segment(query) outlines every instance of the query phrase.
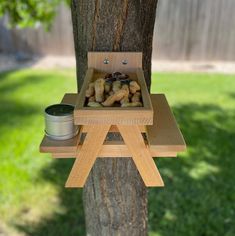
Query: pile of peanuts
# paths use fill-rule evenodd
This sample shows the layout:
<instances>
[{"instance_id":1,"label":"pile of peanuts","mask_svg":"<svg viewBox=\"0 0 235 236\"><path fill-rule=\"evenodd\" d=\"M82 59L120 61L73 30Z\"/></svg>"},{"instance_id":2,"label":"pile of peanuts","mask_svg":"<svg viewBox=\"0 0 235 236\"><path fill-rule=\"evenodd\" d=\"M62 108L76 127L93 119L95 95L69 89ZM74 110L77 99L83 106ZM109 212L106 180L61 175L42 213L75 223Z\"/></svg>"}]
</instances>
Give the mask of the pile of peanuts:
<instances>
[{"instance_id":1,"label":"pile of peanuts","mask_svg":"<svg viewBox=\"0 0 235 236\"><path fill-rule=\"evenodd\" d=\"M141 93L139 84L135 81L130 79L128 75L119 72L115 72L111 74L106 74L104 78L98 78L93 82L89 83L87 90L86 89L87 106L92 107L109 107L113 106L130 107L139 107L143 106L141 99Z\"/></svg>"}]
</instances>

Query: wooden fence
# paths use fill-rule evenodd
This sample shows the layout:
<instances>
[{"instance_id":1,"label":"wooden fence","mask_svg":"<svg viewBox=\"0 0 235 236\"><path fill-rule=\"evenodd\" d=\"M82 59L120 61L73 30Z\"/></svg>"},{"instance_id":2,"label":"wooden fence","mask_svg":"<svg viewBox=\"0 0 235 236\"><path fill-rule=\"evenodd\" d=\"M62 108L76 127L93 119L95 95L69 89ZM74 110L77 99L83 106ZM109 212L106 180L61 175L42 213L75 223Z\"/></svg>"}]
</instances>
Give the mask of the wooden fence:
<instances>
[{"instance_id":1,"label":"wooden fence","mask_svg":"<svg viewBox=\"0 0 235 236\"><path fill-rule=\"evenodd\" d=\"M22 29L6 30L7 17L3 18L0 22L0 52L12 52L23 51L28 53L41 54L66 55L74 55L74 49L71 17L70 11L67 6L62 5L58 8L58 12L51 29L50 32L45 32L43 28L39 27L35 29Z\"/></svg>"},{"instance_id":2,"label":"wooden fence","mask_svg":"<svg viewBox=\"0 0 235 236\"><path fill-rule=\"evenodd\" d=\"M153 50L153 59L179 60L235 60L235 0L159 0L156 20ZM70 12L68 8L61 5L58 9L58 14L53 25L51 32L44 32L42 28L35 29L15 30L7 30L5 26L4 19L0 22L0 52L8 52L25 51L33 53L63 55L73 55L74 51L72 29Z\"/></svg>"},{"instance_id":3,"label":"wooden fence","mask_svg":"<svg viewBox=\"0 0 235 236\"><path fill-rule=\"evenodd\" d=\"M154 57L162 59L203 60L235 60L235 0L160 0L158 5L156 25L155 29L154 48Z\"/></svg>"}]
</instances>

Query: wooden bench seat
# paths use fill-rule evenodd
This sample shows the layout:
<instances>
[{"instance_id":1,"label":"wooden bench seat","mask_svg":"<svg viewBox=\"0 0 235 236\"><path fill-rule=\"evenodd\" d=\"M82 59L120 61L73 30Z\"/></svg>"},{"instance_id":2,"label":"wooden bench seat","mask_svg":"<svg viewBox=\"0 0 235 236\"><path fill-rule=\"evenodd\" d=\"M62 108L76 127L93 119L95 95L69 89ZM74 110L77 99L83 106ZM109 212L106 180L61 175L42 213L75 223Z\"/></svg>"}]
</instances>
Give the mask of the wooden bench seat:
<instances>
[{"instance_id":1,"label":"wooden bench seat","mask_svg":"<svg viewBox=\"0 0 235 236\"><path fill-rule=\"evenodd\" d=\"M186 149L186 145L183 137L172 112L164 94L151 94L151 99L154 111L153 126L146 126L148 143L150 148L163 152L181 152Z\"/></svg>"}]
</instances>

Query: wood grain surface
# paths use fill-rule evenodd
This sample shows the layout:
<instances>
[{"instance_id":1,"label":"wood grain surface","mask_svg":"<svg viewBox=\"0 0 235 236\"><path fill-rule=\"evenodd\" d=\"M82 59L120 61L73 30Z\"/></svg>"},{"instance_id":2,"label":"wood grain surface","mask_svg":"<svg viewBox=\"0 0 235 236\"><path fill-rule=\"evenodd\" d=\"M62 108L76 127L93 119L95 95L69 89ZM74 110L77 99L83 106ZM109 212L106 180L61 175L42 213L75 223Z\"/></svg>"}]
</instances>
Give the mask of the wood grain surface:
<instances>
[{"instance_id":1,"label":"wood grain surface","mask_svg":"<svg viewBox=\"0 0 235 236\"><path fill-rule=\"evenodd\" d=\"M150 149L161 151L172 152L181 152L186 149L186 145L183 137L168 103L164 94L151 94L151 98L154 110L154 120L152 126L146 126L147 132L147 136Z\"/></svg>"},{"instance_id":2,"label":"wood grain surface","mask_svg":"<svg viewBox=\"0 0 235 236\"><path fill-rule=\"evenodd\" d=\"M160 174L150 153L146 146L139 130L138 126L132 125L131 126L125 125L118 125L118 128L129 150L132 155L133 160L146 186L164 186L164 184Z\"/></svg>"},{"instance_id":3,"label":"wood grain surface","mask_svg":"<svg viewBox=\"0 0 235 236\"><path fill-rule=\"evenodd\" d=\"M80 152L78 152L77 157L75 161L66 183L66 187L83 187L90 172L92 167L93 166L98 155L102 145L105 139L110 127L110 125L90 125L85 139L81 148Z\"/></svg>"},{"instance_id":4,"label":"wood grain surface","mask_svg":"<svg viewBox=\"0 0 235 236\"><path fill-rule=\"evenodd\" d=\"M88 52L88 69L77 101L75 106L74 115L75 124L79 125L100 124L108 124L113 125L120 124L151 125L153 117L153 112L149 95L145 81L144 74L140 72L142 67L142 52ZM124 108L118 107L107 107L93 108L85 106L85 92L88 87L89 83L97 78L96 73L104 72L104 74L108 72L111 73L116 71L120 71L128 74L134 72L134 76L140 85L143 98L143 107L128 107ZM108 64L103 64L106 58L109 62ZM125 66L121 61L126 60L127 64ZM138 76L136 75L138 72Z\"/></svg>"},{"instance_id":5,"label":"wood grain surface","mask_svg":"<svg viewBox=\"0 0 235 236\"><path fill-rule=\"evenodd\" d=\"M116 72L114 71L119 71L124 73L129 72L133 72L138 68L142 68L142 53L140 52L88 52L88 68L92 68L103 71L109 73ZM104 64L104 59L107 59L109 63L108 64ZM122 64L123 59L124 60L128 63L126 64Z\"/></svg>"}]
</instances>

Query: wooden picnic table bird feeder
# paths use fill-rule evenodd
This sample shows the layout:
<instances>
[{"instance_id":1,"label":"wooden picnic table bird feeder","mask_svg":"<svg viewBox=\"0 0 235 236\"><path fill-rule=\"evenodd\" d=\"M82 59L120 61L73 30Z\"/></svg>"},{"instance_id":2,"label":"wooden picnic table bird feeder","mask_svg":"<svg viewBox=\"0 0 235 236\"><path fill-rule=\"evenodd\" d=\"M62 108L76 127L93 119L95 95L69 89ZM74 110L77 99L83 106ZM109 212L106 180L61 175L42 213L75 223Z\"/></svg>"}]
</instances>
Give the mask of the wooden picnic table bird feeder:
<instances>
[{"instance_id":1,"label":"wooden picnic table bird feeder","mask_svg":"<svg viewBox=\"0 0 235 236\"><path fill-rule=\"evenodd\" d=\"M144 182L147 187L160 186L165 186L155 163L152 157L176 157L178 152L183 152L186 148L184 139L180 131L164 94L148 94L142 67L142 53L137 52L88 52L88 69L81 90L79 94L65 94L61 102L68 104L75 105L74 114L74 123L79 126L79 132L74 138L62 141L56 141L44 136L40 146L40 152L52 153L53 158L76 158L66 183L65 187L83 187L90 172L95 162L96 158L107 158L128 157L132 158ZM128 74L132 80L136 80L140 84L143 106L141 107L89 107L85 106L85 92L88 86L89 82L94 81L98 78L114 71L120 71ZM122 137L121 141L107 140L106 136L112 133L117 133Z\"/></svg>"}]
</instances>

